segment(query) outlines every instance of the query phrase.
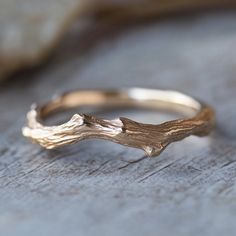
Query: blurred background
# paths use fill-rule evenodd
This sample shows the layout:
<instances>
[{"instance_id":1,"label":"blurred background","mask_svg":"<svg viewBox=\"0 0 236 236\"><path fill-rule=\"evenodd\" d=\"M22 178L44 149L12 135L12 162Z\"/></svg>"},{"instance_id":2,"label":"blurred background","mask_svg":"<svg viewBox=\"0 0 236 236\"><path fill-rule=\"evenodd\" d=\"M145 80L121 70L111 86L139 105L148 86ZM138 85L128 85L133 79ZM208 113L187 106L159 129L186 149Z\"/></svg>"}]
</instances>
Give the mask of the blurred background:
<instances>
[{"instance_id":1,"label":"blurred background","mask_svg":"<svg viewBox=\"0 0 236 236\"><path fill-rule=\"evenodd\" d=\"M236 125L235 119L236 89L236 0L230 0L53 0L0 0L0 228L4 235L91 235L181 235L235 235L236 199ZM143 159L143 154L138 151L107 142L92 140L57 151L47 152L25 140L21 134L21 128L25 122L25 115L33 102L43 103L56 94L73 89L94 88L119 88L121 87L146 87L178 90L196 97L210 104L215 108L217 116L217 126L211 137L201 139L192 137L169 147L161 156L155 159ZM134 111L124 110L122 114L136 120L161 122L172 117ZM121 114L108 112L105 117L114 117Z\"/></svg>"}]
</instances>

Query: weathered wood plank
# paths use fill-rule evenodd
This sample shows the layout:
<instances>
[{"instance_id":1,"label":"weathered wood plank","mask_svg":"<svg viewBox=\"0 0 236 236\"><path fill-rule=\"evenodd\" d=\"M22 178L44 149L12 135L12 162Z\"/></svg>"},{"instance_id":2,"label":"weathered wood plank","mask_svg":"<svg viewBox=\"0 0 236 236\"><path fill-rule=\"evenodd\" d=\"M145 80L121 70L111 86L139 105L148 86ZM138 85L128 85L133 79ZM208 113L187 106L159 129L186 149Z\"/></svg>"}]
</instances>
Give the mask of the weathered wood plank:
<instances>
[{"instance_id":1,"label":"weathered wood plank","mask_svg":"<svg viewBox=\"0 0 236 236\"><path fill-rule=\"evenodd\" d=\"M225 13L205 14L136 26L108 40L104 37L87 53L80 47L64 60L56 60L38 71L25 74L0 88L0 219L1 235L76 235L203 235L235 235L236 199L236 124L235 120L236 88L236 54L234 49L236 36L235 13ZM107 142L92 140L58 150L48 152L35 145L31 144L21 136L20 129L24 122L24 115L33 101L44 101L54 93L75 88L120 87L134 86L176 89L196 96L213 105L217 112L217 128L211 137L203 138L191 137L181 142L173 144L156 159L142 159L142 152ZM121 113L143 121L151 120L158 122L170 116L161 114L136 112L126 110ZM109 117L118 113L101 113ZM93 33L86 35L92 37Z\"/></svg>"}]
</instances>

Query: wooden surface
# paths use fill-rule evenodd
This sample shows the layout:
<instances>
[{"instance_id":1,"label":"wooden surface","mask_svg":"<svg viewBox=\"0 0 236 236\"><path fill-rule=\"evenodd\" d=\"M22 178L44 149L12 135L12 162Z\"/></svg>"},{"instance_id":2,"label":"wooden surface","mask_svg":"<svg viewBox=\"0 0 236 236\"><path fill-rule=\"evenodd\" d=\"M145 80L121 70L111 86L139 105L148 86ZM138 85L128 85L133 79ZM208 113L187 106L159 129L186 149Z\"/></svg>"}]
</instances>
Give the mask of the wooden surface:
<instances>
[{"instance_id":1,"label":"wooden surface","mask_svg":"<svg viewBox=\"0 0 236 236\"><path fill-rule=\"evenodd\" d=\"M110 37L91 31L67 44L47 66L36 71L19 75L10 83L3 85L0 90L0 231L3 236L14 235L20 236L29 235L39 236L46 235L68 236L89 235L136 235L160 236L171 235L191 236L198 235L236 235L236 111L236 54L235 50L236 34L236 12L219 12L207 13L133 26L114 35L110 30ZM92 140L54 151L46 151L24 139L21 134L21 128L24 123L24 115L33 101L45 101L54 93L74 88L125 87L136 86L175 89L191 94L213 105L217 113L217 128L210 137L204 138L191 137L170 146L157 158L142 159L142 152L107 142ZM146 115L140 111L124 111L113 112L98 112L101 116L110 117L125 115L141 121L159 122L172 116L150 112Z\"/></svg>"}]
</instances>

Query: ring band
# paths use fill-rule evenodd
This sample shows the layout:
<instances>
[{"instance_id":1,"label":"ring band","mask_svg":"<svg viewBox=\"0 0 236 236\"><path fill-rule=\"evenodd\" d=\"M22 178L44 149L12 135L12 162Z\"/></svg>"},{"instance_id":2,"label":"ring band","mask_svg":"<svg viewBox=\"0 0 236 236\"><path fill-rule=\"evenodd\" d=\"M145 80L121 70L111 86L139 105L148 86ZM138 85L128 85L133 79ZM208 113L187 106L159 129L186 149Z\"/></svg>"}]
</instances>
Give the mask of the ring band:
<instances>
[{"instance_id":1,"label":"ring band","mask_svg":"<svg viewBox=\"0 0 236 236\"><path fill-rule=\"evenodd\" d=\"M27 126L22 129L23 135L47 149L51 149L65 145L75 143L81 140L91 138L98 138L108 140L131 147L143 149L148 156L158 156L170 143L181 140L186 137L191 135L202 136L208 135L214 126L215 120L214 110L209 106L191 97L176 91L150 89L136 88L129 89L113 90L79 90L66 93L41 106L33 105L27 116ZM156 109L172 110L186 114L191 114L191 118L179 119L159 124L145 124L134 121L130 119L121 117L113 120L107 120L84 114L76 114L66 123L56 126L44 126L40 121L54 113L63 110L78 107L83 105L90 106L131 107L129 106Z\"/></svg>"}]
</instances>

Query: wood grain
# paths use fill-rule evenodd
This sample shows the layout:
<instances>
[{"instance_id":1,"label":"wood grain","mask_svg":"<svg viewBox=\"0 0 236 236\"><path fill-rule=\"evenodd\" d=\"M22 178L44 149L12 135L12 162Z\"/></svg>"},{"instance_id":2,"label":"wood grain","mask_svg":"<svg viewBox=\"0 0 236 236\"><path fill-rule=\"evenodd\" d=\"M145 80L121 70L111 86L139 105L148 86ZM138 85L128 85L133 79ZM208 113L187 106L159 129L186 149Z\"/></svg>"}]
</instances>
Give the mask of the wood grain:
<instances>
[{"instance_id":1,"label":"wood grain","mask_svg":"<svg viewBox=\"0 0 236 236\"><path fill-rule=\"evenodd\" d=\"M19 75L9 83L0 88L0 223L1 235L7 236L42 235L114 235L148 235L152 236L161 235L235 235L236 199L236 125L235 121L236 87L236 55L234 50L236 37L235 12L221 12L213 14L204 14L179 18L172 20L134 26L127 31L120 32L115 38L100 37L99 43L86 51L75 43L67 46L74 48L69 56L53 59L45 68L37 71ZM20 132L25 120L25 114L32 102L48 100L52 94L74 88L106 88L127 86L152 87L179 90L197 97L207 102L217 109L217 128L211 137L205 138L192 137L172 145L156 159L143 158L142 152L104 141L91 140L55 151L46 151L24 139ZM98 111L97 115L108 117L127 116L144 122L151 121L159 122L172 118L171 114L144 113L137 111L124 110L116 113ZM87 49L91 41L83 39L84 45ZM93 32L86 35L88 39L94 36ZM63 51L57 54L63 56Z\"/></svg>"}]
</instances>

